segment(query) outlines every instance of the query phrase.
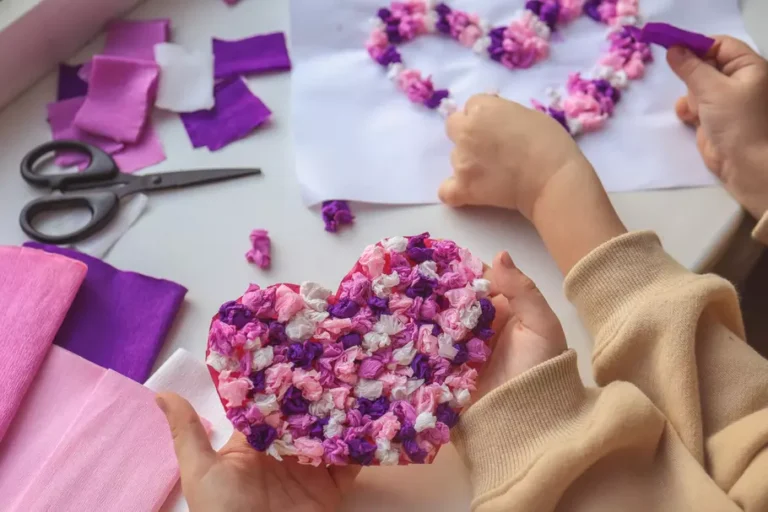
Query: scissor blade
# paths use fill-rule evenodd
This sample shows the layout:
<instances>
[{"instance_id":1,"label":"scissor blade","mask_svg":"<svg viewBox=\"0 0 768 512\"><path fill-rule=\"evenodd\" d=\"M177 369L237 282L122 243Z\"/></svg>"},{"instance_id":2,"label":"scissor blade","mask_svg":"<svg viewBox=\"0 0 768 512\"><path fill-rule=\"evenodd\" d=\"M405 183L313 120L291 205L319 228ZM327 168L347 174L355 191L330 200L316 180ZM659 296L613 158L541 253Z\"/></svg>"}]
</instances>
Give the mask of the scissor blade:
<instances>
[{"instance_id":1,"label":"scissor blade","mask_svg":"<svg viewBox=\"0 0 768 512\"><path fill-rule=\"evenodd\" d=\"M153 174L142 176L142 184L140 188L145 191L179 188L233 179L253 175L261 174L261 170L254 168L240 168L238 169L206 169Z\"/></svg>"}]
</instances>

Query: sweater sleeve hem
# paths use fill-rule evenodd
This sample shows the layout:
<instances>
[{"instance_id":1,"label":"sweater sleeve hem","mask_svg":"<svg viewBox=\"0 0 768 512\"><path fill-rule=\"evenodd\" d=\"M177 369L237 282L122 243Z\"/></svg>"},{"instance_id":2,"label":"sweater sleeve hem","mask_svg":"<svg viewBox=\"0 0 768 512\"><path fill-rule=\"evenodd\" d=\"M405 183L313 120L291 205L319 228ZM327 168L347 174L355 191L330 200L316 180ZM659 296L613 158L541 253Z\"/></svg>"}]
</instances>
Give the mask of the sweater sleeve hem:
<instances>
[{"instance_id":1,"label":"sweater sleeve hem","mask_svg":"<svg viewBox=\"0 0 768 512\"><path fill-rule=\"evenodd\" d=\"M576 425L583 416L588 400L588 392L584 386L578 372L576 351L568 350L559 356L537 366L496 389L471 406L462 416L459 423L452 433L452 440L470 471L475 498L473 508L495 495L495 490L514 482L515 478L522 477L523 471L549 443L577 430Z\"/></svg>"}]
</instances>

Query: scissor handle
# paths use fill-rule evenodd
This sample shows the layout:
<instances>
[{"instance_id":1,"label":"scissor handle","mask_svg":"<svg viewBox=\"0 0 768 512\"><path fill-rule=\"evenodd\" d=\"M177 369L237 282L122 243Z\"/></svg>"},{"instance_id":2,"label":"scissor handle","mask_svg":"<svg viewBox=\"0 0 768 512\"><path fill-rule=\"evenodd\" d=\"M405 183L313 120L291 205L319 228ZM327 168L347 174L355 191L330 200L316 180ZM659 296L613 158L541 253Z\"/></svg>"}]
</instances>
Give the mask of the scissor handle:
<instances>
[{"instance_id":1,"label":"scissor handle","mask_svg":"<svg viewBox=\"0 0 768 512\"><path fill-rule=\"evenodd\" d=\"M113 191L99 191L70 193L45 197L31 201L21 210L19 222L22 229L29 237L41 242L53 244L71 244L82 240L96 233L108 224L119 210L119 198ZM87 225L74 232L62 235L49 235L40 232L34 228L33 223L34 217L40 213L66 209L78 208L87 207L91 213L91 219Z\"/></svg>"},{"instance_id":2,"label":"scissor handle","mask_svg":"<svg viewBox=\"0 0 768 512\"><path fill-rule=\"evenodd\" d=\"M22 160L20 169L23 179L35 187L48 187L54 190L66 190L69 185L102 181L107 181L118 175L119 170L114 161L108 154L99 148L76 140L56 140L39 145L30 151ZM69 150L88 155L90 162L86 169L79 173L45 175L36 173L34 169L35 164L46 154L62 150Z\"/></svg>"}]
</instances>

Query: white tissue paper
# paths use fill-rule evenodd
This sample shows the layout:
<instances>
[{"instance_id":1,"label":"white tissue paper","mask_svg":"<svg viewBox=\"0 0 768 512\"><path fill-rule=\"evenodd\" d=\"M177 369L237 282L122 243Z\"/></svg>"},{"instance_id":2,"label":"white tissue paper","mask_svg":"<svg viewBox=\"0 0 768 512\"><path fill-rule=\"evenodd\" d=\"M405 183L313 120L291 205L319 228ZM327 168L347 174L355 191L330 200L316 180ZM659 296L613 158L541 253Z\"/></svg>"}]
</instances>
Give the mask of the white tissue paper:
<instances>
[{"instance_id":1,"label":"white tissue paper","mask_svg":"<svg viewBox=\"0 0 768 512\"><path fill-rule=\"evenodd\" d=\"M411 102L387 77L387 72L371 59L364 46L378 9L389 5L389 0L291 0L292 110L297 172L305 201L310 204L335 198L377 203L407 204L436 202L439 183L451 174L449 155L453 144L446 138L443 116ZM687 89L667 65L663 48L653 47L654 62L648 65L646 77L632 82L604 130L579 137L578 142L609 192L709 185L717 182L705 167L697 150L694 132L675 118L674 103ZM431 34L399 46L406 66L431 75L437 88L448 88L460 107L473 94L497 90L502 97L530 106L531 97L547 102L546 89L564 87L569 73L592 71L606 43L607 27L583 16L559 30L552 41L550 58L526 70L511 71L446 37ZM750 41L743 24L737 0L639 0L642 21L661 21L706 34L727 34ZM476 13L496 26L508 24L525 5L525 0L445 0L450 7Z\"/></svg>"},{"instance_id":2,"label":"white tissue paper","mask_svg":"<svg viewBox=\"0 0 768 512\"><path fill-rule=\"evenodd\" d=\"M155 60L161 70L155 106L159 108L175 112L192 112L200 110L210 110L214 105L214 75L213 66L214 60L212 52L194 51L188 51L178 44L168 43L161 43L154 46Z\"/></svg>"},{"instance_id":3,"label":"white tissue paper","mask_svg":"<svg viewBox=\"0 0 768 512\"><path fill-rule=\"evenodd\" d=\"M228 441L233 432L233 427L227 418L205 363L183 349L178 349L171 356L143 385L156 392L173 392L188 400L201 418L205 418L212 426L209 438L214 449L218 450ZM188 507L178 484L176 488L172 491L161 509L164 512L186 512Z\"/></svg>"}]
</instances>

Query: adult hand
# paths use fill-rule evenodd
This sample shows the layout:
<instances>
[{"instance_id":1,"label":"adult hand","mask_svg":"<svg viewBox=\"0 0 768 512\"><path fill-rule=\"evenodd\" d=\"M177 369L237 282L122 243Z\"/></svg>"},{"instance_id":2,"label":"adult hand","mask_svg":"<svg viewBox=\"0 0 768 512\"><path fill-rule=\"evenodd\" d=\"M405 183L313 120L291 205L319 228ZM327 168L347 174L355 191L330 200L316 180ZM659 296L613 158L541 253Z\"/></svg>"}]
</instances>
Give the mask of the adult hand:
<instances>
[{"instance_id":1,"label":"adult hand","mask_svg":"<svg viewBox=\"0 0 768 512\"><path fill-rule=\"evenodd\" d=\"M706 165L722 182L731 195L750 213L759 219L768 209L768 62L742 41L729 37L719 36L704 61L688 50L678 47L671 48L666 55L669 65L688 87L688 94L677 101L676 110L681 120L696 129L698 147Z\"/></svg>"},{"instance_id":2,"label":"adult hand","mask_svg":"<svg viewBox=\"0 0 768 512\"><path fill-rule=\"evenodd\" d=\"M196 412L186 400L173 393L162 393L157 396L157 403L167 417L180 467L182 490L192 512L325 512L337 510L341 502L342 495L350 489L359 471L359 466L333 467L329 469L298 464L295 459L289 457L281 462L253 449L241 433L235 432L230 440L218 453L214 451Z\"/></svg>"}]
</instances>

